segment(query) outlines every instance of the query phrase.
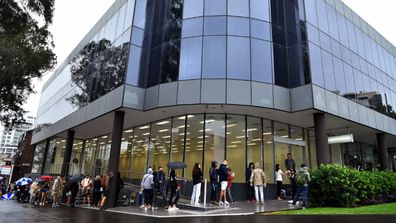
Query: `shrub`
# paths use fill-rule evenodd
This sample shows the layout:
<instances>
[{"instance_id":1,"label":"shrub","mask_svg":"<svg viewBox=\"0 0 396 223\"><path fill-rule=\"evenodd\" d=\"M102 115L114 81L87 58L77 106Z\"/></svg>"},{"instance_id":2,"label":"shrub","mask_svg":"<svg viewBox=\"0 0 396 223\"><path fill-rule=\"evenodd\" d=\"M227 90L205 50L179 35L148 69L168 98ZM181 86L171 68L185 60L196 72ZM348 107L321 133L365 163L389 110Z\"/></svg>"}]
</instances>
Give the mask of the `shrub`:
<instances>
[{"instance_id":1,"label":"shrub","mask_svg":"<svg viewBox=\"0 0 396 223\"><path fill-rule=\"evenodd\" d=\"M329 164L327 165L322 165L317 169L311 171L310 196L311 203L315 206L317 206L351 207L370 203L384 203L382 202L393 199L387 199L388 195L396 195L396 173L391 172L371 171L367 171L363 172L336 164Z\"/></svg>"}]
</instances>

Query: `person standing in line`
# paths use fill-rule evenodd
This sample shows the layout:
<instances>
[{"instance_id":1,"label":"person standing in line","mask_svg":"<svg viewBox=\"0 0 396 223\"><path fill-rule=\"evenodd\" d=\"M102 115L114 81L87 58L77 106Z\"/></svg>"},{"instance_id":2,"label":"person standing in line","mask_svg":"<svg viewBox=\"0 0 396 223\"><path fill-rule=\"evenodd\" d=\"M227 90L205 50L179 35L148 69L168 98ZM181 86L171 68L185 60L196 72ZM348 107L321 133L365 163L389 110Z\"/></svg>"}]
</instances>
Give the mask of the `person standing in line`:
<instances>
[{"instance_id":1,"label":"person standing in line","mask_svg":"<svg viewBox=\"0 0 396 223\"><path fill-rule=\"evenodd\" d=\"M41 193L40 206L44 206L47 200L47 195L50 189L50 181L48 180L46 180L41 188Z\"/></svg>"},{"instance_id":2,"label":"person standing in line","mask_svg":"<svg viewBox=\"0 0 396 223\"><path fill-rule=\"evenodd\" d=\"M227 169L228 161L226 160L224 160L222 164L220 166L218 172L220 184L220 190L219 206L229 206L229 202L227 201L226 196L227 183L228 173Z\"/></svg>"},{"instance_id":3,"label":"person standing in line","mask_svg":"<svg viewBox=\"0 0 396 223\"><path fill-rule=\"evenodd\" d=\"M281 191L283 179L283 177L281 176L285 175L281 169L280 170L280 165L278 164L277 163L275 167L275 171L277 186L277 200L282 200L281 197Z\"/></svg>"},{"instance_id":4,"label":"person standing in line","mask_svg":"<svg viewBox=\"0 0 396 223\"><path fill-rule=\"evenodd\" d=\"M152 207L153 201L153 192L154 180L153 171L150 167L147 171L147 172L143 177L141 183L141 187L143 191L144 195L145 209L148 209Z\"/></svg>"},{"instance_id":5,"label":"person standing in line","mask_svg":"<svg viewBox=\"0 0 396 223\"><path fill-rule=\"evenodd\" d=\"M255 192L256 203L257 205L261 204L264 205L264 198L263 187L266 187L266 181L264 171L260 168L260 164L257 162L256 161L255 168L252 172L252 174L250 180L252 186L254 186Z\"/></svg>"},{"instance_id":6,"label":"person standing in line","mask_svg":"<svg viewBox=\"0 0 396 223\"><path fill-rule=\"evenodd\" d=\"M246 169L245 174L245 179L247 190L247 201L248 203L253 202L254 198L254 187L251 185L250 180L252 173L252 172L254 168L254 163L252 162L251 161Z\"/></svg>"},{"instance_id":7,"label":"person standing in line","mask_svg":"<svg viewBox=\"0 0 396 223\"><path fill-rule=\"evenodd\" d=\"M165 207L166 203L166 200L164 188L165 182L165 174L161 165L158 169L155 179L154 178L155 187L158 191L159 195L163 198L163 204Z\"/></svg>"},{"instance_id":8,"label":"person standing in line","mask_svg":"<svg viewBox=\"0 0 396 223\"><path fill-rule=\"evenodd\" d=\"M59 197L61 193L62 187L63 182L61 176L58 176L54 183L54 185L52 187L51 196L52 194L53 202L52 207L59 207Z\"/></svg>"},{"instance_id":9,"label":"person standing in line","mask_svg":"<svg viewBox=\"0 0 396 223\"><path fill-rule=\"evenodd\" d=\"M192 171L193 185L193 191L191 197L191 205L199 205L201 189L202 177L202 172L199 163L195 163L195 164Z\"/></svg>"},{"instance_id":10,"label":"person standing in line","mask_svg":"<svg viewBox=\"0 0 396 223\"><path fill-rule=\"evenodd\" d=\"M101 196L101 176L99 175L97 175L94 180L93 185L93 202L92 204L94 207L99 205L99 201Z\"/></svg>"},{"instance_id":11,"label":"person standing in line","mask_svg":"<svg viewBox=\"0 0 396 223\"><path fill-rule=\"evenodd\" d=\"M287 202L291 204L293 201L293 199L295 195L297 190L297 186L295 177L296 171L295 169L291 169L289 179L291 184L292 192L292 199Z\"/></svg>"},{"instance_id":12,"label":"person standing in line","mask_svg":"<svg viewBox=\"0 0 396 223\"><path fill-rule=\"evenodd\" d=\"M105 178L103 188L103 194L102 198L100 202L99 208L100 210L104 210L104 207L106 203L107 199L108 195L109 197L110 185L111 181L114 176L114 172L110 171L106 177L105 175Z\"/></svg>"},{"instance_id":13,"label":"person standing in line","mask_svg":"<svg viewBox=\"0 0 396 223\"><path fill-rule=\"evenodd\" d=\"M235 177L235 174L230 167L228 167L228 171L227 186L227 195L231 203L233 203L236 201L233 198L231 189L232 187L232 181Z\"/></svg>"},{"instance_id":14,"label":"person standing in line","mask_svg":"<svg viewBox=\"0 0 396 223\"><path fill-rule=\"evenodd\" d=\"M168 211L175 211L179 210L176 205L177 205L177 202L180 196L180 187L177 182L176 177L176 173L174 169L171 169L169 179L167 188L171 189L170 190L170 196L168 204L169 204L168 209ZM175 199L173 202L173 198L175 197Z\"/></svg>"},{"instance_id":15,"label":"person standing in line","mask_svg":"<svg viewBox=\"0 0 396 223\"><path fill-rule=\"evenodd\" d=\"M308 185L311 180L307 165L303 164L301 164L301 167L295 175L296 182L297 186L297 190L293 200L292 206L294 207L296 204L300 194L302 194L303 200L302 206L304 210L305 208L306 210L307 203L308 189Z\"/></svg>"},{"instance_id":16,"label":"person standing in line","mask_svg":"<svg viewBox=\"0 0 396 223\"><path fill-rule=\"evenodd\" d=\"M292 154L290 153L287 154L287 160L286 158L285 163L286 171L291 171L291 170L296 168L296 166L295 162L292 158Z\"/></svg>"},{"instance_id":17,"label":"person standing in line","mask_svg":"<svg viewBox=\"0 0 396 223\"><path fill-rule=\"evenodd\" d=\"M210 166L209 172L211 188L211 204L216 205L217 205L217 197L216 199L218 184L218 174L217 165L217 161L212 161L211 164L211 168Z\"/></svg>"},{"instance_id":18,"label":"person standing in line","mask_svg":"<svg viewBox=\"0 0 396 223\"><path fill-rule=\"evenodd\" d=\"M86 205L90 206L90 200L92 184L92 180L88 174L87 174L83 180L81 181L81 185L83 197L83 205L85 205L87 200L88 204Z\"/></svg>"}]
</instances>

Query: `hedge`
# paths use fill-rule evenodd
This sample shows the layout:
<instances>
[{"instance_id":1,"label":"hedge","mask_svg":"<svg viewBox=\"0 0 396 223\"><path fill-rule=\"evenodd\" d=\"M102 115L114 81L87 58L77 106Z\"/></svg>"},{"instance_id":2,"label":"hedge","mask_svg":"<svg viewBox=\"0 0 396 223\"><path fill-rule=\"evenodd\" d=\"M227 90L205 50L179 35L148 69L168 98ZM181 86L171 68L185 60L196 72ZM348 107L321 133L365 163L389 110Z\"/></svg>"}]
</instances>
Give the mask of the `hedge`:
<instances>
[{"instance_id":1,"label":"hedge","mask_svg":"<svg viewBox=\"0 0 396 223\"><path fill-rule=\"evenodd\" d=\"M363 172L336 164L330 164L326 165L322 165L317 169L310 171L311 175L311 181L309 189L310 202L315 206L342 207L353 207L359 205L378 203L383 203L384 198L393 197L390 199L394 199L396 194L396 173L384 171L365 171Z\"/></svg>"}]
</instances>

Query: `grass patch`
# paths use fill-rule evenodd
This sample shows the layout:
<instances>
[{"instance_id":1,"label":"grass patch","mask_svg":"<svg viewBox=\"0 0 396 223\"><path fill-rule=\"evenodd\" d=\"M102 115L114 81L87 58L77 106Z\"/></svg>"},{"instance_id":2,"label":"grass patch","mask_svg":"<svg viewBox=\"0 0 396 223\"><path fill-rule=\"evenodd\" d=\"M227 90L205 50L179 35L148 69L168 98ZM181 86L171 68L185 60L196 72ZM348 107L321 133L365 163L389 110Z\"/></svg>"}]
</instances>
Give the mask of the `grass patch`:
<instances>
[{"instance_id":1,"label":"grass patch","mask_svg":"<svg viewBox=\"0 0 396 223\"><path fill-rule=\"evenodd\" d=\"M330 215L357 214L396 214L396 203L389 203L387 204L373 205L354 208L308 208L305 210L295 210L275 212L271 214L278 215Z\"/></svg>"}]
</instances>

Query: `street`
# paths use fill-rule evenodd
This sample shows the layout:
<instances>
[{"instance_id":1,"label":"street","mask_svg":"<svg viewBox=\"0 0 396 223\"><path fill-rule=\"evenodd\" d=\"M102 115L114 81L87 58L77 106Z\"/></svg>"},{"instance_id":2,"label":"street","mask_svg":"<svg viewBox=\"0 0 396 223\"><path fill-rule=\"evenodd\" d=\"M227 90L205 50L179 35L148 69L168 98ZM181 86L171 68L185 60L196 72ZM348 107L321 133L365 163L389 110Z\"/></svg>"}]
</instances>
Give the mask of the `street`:
<instances>
[{"instance_id":1,"label":"street","mask_svg":"<svg viewBox=\"0 0 396 223\"><path fill-rule=\"evenodd\" d=\"M188 222L195 223L201 222L210 223L238 223L242 222L257 223L315 223L337 222L348 223L364 223L368 222L383 223L394 223L396 220L396 215L378 216L348 215L350 216L337 216L333 215L329 216L284 216L262 215L238 216L206 217L176 218L168 218L164 219L107 212L100 212L96 210L92 210L79 208L70 208L66 207L54 208L47 207L41 208L34 207L29 204L20 204L15 201L4 201L0 200L0 223L16 222L53 223L73 223L77 222L92 223L121 223L125 222L154 223L166 222L179 223L184 223Z\"/></svg>"}]
</instances>

